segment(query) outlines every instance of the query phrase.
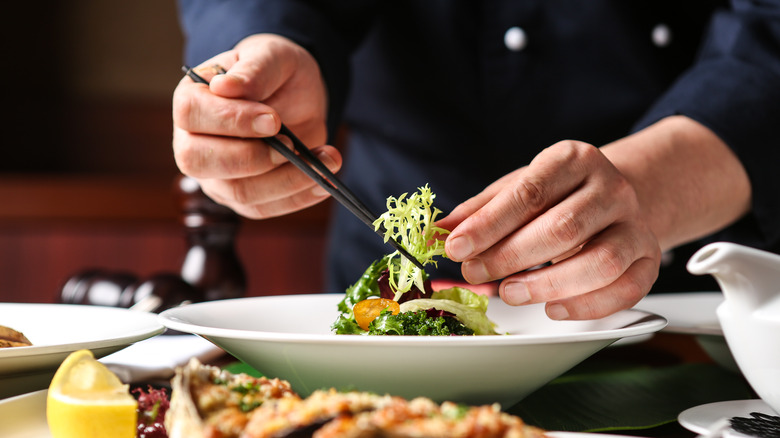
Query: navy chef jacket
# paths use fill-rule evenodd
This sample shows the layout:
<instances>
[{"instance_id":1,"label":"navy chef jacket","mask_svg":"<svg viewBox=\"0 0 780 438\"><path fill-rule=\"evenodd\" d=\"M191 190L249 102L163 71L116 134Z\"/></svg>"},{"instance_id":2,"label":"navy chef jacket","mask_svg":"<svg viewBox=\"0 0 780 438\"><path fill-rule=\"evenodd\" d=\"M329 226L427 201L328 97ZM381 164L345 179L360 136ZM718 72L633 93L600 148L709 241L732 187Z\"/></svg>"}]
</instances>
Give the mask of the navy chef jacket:
<instances>
[{"instance_id":1,"label":"navy chef jacket","mask_svg":"<svg viewBox=\"0 0 780 438\"><path fill-rule=\"evenodd\" d=\"M780 253L780 142L776 134L780 118L780 1L620 0L398 0L394 1L212 0L178 0L186 42L186 62L194 66L231 47L248 35L265 32L281 34L306 47L319 62L330 93L329 130L332 137L338 126L348 126L343 180L376 212L384 212L386 199L428 184L437 196L435 205L446 213L503 175L528 163L541 149L563 139L577 139L601 146L670 115L684 114L711 128L733 149L748 171L753 189L753 209L745 218L705 240L729 240ZM331 222L327 292L340 292L357 280L370 263L390 251L390 247L346 210L337 205ZM654 291L709 289L716 286L702 276L697 281L683 269L690 252L704 244L705 239L675 250L671 263L663 268ZM430 273L435 277L460 278L459 265L446 260Z\"/></svg>"}]
</instances>

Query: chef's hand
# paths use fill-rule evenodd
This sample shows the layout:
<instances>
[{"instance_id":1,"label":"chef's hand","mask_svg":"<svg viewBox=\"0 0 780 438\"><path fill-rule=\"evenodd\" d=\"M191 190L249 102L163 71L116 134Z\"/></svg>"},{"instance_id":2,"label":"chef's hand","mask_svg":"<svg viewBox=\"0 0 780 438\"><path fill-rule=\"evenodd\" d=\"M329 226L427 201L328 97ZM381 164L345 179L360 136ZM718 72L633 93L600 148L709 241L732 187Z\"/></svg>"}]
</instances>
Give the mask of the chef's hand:
<instances>
[{"instance_id":1,"label":"chef's hand","mask_svg":"<svg viewBox=\"0 0 780 438\"><path fill-rule=\"evenodd\" d=\"M527 166L507 175L486 188L483 192L459 206L436 224L452 231L447 237L445 249L449 258L462 263L462 274L469 283L478 284L501 279L499 294L510 305L545 303L548 316L553 319L588 319L602 317L634 305L648 292L658 275L661 253L657 239L641 214L635 190L628 181L597 148L581 142L563 141L544 150ZM553 263L538 269L529 269L552 261Z\"/></svg>"},{"instance_id":2,"label":"chef's hand","mask_svg":"<svg viewBox=\"0 0 780 438\"><path fill-rule=\"evenodd\" d=\"M317 63L307 51L289 40L276 35L260 34L243 39L234 49L216 56L194 70L210 82L210 86L196 83L185 76L178 85L173 96L174 157L181 172L198 180L203 191L214 200L249 218L264 218L282 215L314 205L330 196L312 180L258 138L277 135L282 122L306 144L312 146L323 145L326 140L326 89ZM316 155L334 172L341 168L342 157L334 147L326 145L312 148ZM217 76L213 64L228 70L226 74ZM290 147L289 139L279 137Z\"/></svg>"}]
</instances>

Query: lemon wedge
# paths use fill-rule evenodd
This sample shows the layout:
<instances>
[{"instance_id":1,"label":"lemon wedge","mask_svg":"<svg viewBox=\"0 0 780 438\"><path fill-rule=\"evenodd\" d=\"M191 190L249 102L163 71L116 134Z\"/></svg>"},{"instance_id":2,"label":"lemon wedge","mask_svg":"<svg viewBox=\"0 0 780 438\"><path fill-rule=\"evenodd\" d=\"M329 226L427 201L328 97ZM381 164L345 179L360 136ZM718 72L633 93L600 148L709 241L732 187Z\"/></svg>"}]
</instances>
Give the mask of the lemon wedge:
<instances>
[{"instance_id":1,"label":"lemon wedge","mask_svg":"<svg viewBox=\"0 0 780 438\"><path fill-rule=\"evenodd\" d=\"M132 438L136 437L137 419L137 402L129 391L128 385L123 384L116 375L104 365L96 360L92 352L88 350L79 350L70 354L59 367L51 382L47 397L47 419L52 438L96 438L101 437Z\"/></svg>"}]
</instances>

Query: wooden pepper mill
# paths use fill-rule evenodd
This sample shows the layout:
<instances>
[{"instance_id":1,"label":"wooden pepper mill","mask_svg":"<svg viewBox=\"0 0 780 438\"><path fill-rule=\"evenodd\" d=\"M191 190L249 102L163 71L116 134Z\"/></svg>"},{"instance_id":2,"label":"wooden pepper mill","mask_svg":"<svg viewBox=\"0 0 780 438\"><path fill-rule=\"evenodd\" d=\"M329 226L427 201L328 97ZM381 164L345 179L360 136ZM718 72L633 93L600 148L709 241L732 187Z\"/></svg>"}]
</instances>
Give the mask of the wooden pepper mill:
<instances>
[{"instance_id":1,"label":"wooden pepper mill","mask_svg":"<svg viewBox=\"0 0 780 438\"><path fill-rule=\"evenodd\" d=\"M179 273L159 273L147 278L141 278L130 272L115 272L99 269L88 269L69 278L60 291L59 302L66 303L111 306L157 312L186 303L240 297L245 294L246 286L245 272L235 250L235 239L240 223L239 217L230 209L215 203L203 193L195 180L181 175L175 182L175 190L182 209L182 217L188 249Z\"/></svg>"},{"instance_id":2,"label":"wooden pepper mill","mask_svg":"<svg viewBox=\"0 0 780 438\"><path fill-rule=\"evenodd\" d=\"M177 182L183 213L182 219L187 235L188 248L180 273L182 279L202 291L206 300L224 299L241 297L245 294L246 286L245 272L236 252L235 239L240 223L238 215L227 207L217 204L204 194L195 180L188 177L180 177Z\"/></svg>"}]
</instances>

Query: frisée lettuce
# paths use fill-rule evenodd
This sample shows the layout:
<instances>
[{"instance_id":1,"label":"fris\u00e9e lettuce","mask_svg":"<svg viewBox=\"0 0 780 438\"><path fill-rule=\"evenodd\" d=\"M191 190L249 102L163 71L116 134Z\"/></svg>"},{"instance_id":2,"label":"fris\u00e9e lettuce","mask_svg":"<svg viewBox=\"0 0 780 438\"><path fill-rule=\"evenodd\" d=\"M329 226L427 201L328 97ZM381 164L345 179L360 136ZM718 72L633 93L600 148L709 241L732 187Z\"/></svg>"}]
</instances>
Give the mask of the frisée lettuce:
<instances>
[{"instance_id":1,"label":"fris\u00e9e lettuce","mask_svg":"<svg viewBox=\"0 0 780 438\"><path fill-rule=\"evenodd\" d=\"M437 239L436 235L447 235L449 231L433 225L437 216L442 211L432 206L435 196L426 184L407 198L407 192L396 198L391 196L387 200L387 211L380 216L374 223L375 229L379 230L382 225L385 229L384 242L388 242L391 238L396 240L413 256L424 266L428 264L438 265L433 257L440 256L445 256L444 241ZM390 287L395 291L395 300L415 286L420 290L424 289L424 271L402 256L397 251L388 255L391 261L388 265Z\"/></svg>"},{"instance_id":2,"label":"fris\u00e9e lettuce","mask_svg":"<svg viewBox=\"0 0 780 438\"><path fill-rule=\"evenodd\" d=\"M427 274L396 251L372 263L357 282L348 288L337 309L342 313L330 328L338 334L389 335L485 335L496 334L495 326L486 316L489 297L478 295L467 289L458 287L434 292ZM406 193L397 198L388 198L388 211L374 223L378 230L381 224L387 230L385 240L392 238L398 240L410 254L424 265L430 264L437 266L434 257L444 256L444 242L436 238L450 232L432 225L440 211L431 205L435 196L427 185L409 197ZM384 300L363 302L379 298Z\"/></svg>"}]
</instances>

